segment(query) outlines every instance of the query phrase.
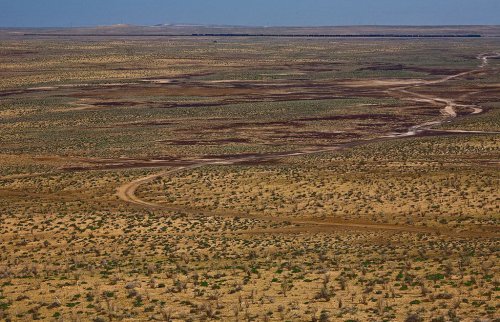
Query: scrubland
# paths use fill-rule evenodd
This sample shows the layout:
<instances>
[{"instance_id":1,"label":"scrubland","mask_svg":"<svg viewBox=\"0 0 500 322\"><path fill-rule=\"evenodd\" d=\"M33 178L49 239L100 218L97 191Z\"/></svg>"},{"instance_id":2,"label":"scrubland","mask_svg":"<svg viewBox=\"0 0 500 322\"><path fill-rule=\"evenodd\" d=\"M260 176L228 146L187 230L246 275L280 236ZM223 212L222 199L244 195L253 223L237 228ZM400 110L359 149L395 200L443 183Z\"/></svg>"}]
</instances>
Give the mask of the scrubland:
<instances>
[{"instance_id":1,"label":"scrubland","mask_svg":"<svg viewBox=\"0 0 500 322\"><path fill-rule=\"evenodd\" d=\"M230 38L103 39L21 39L0 40L0 319L8 321L390 321L499 321L499 295L499 124L499 42L495 39L260 39ZM482 68L478 54L493 55ZM457 116L442 112L449 104Z\"/></svg>"}]
</instances>

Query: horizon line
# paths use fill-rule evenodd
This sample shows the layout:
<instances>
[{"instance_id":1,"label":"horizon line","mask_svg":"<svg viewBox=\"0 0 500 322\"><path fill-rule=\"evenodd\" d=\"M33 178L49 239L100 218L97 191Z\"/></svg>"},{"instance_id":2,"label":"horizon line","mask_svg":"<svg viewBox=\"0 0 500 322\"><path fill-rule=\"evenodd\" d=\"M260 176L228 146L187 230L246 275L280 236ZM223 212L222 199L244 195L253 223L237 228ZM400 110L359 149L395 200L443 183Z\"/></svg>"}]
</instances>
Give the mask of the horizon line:
<instances>
[{"instance_id":1,"label":"horizon line","mask_svg":"<svg viewBox=\"0 0 500 322\"><path fill-rule=\"evenodd\" d=\"M116 23L118 24L100 25L89 25L67 26L0 26L0 29L24 29L28 28L33 29L41 29L64 28L72 29L81 28L117 27L121 26L124 27L148 27L152 28L157 27L167 27L171 26L188 27L221 27L244 28L323 28L346 27L500 27L500 24L435 24L390 24L386 25L380 24L361 24L329 25L243 25L221 24L210 24L188 23L161 23L150 25L146 25L123 23Z\"/></svg>"}]
</instances>

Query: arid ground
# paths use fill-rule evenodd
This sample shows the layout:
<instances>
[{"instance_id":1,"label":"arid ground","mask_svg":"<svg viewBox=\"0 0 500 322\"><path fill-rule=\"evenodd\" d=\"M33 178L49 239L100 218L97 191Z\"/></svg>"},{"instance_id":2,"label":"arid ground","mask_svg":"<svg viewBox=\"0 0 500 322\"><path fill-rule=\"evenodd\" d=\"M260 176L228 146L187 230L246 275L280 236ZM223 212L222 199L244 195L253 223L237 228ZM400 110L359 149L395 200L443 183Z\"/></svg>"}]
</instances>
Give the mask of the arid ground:
<instances>
[{"instance_id":1,"label":"arid ground","mask_svg":"<svg viewBox=\"0 0 500 322\"><path fill-rule=\"evenodd\" d=\"M488 36L479 38L365 38L124 36L120 28L115 36L75 35L25 35L28 31L0 30L0 320L12 321L382 321L500 321L500 229L500 37L500 28L472 29ZM456 33L445 29L432 32L439 34Z\"/></svg>"}]
</instances>

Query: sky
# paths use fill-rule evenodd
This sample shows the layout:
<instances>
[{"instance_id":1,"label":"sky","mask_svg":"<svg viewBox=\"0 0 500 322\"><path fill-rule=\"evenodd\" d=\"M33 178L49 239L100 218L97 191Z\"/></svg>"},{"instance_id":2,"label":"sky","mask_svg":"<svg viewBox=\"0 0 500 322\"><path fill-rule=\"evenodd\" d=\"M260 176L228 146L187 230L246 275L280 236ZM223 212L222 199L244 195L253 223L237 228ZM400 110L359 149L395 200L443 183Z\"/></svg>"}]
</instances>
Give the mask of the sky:
<instances>
[{"instance_id":1,"label":"sky","mask_svg":"<svg viewBox=\"0 0 500 322\"><path fill-rule=\"evenodd\" d=\"M147 25L177 23L241 25L248 26L325 26L348 25L450 25L493 24L500 25L500 0L0 0L0 27L67 27L123 24Z\"/></svg>"}]
</instances>

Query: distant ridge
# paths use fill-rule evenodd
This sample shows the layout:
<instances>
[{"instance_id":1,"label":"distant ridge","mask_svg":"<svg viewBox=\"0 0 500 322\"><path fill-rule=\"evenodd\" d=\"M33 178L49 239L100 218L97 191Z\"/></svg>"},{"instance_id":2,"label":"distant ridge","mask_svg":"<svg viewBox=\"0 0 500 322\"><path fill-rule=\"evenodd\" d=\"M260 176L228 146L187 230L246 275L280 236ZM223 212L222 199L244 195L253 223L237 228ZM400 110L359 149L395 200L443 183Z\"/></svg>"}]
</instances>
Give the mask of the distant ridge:
<instances>
[{"instance_id":1,"label":"distant ridge","mask_svg":"<svg viewBox=\"0 0 500 322\"><path fill-rule=\"evenodd\" d=\"M241 34L235 33L220 33L216 34L212 33L204 34L128 34L76 34L54 33L24 33L23 36L45 37L43 36L56 37L249 37L253 38L260 37L300 38L479 38L483 36L476 34L466 34L462 35L448 34L450 35L442 34L344 34L346 35L338 34L251 34L245 33Z\"/></svg>"},{"instance_id":2,"label":"distant ridge","mask_svg":"<svg viewBox=\"0 0 500 322\"><path fill-rule=\"evenodd\" d=\"M0 37L4 38L21 37L102 37L106 36L115 37L236 37L302 37L325 38L358 38L362 37L407 38L459 38L500 37L500 26L340 26L308 27L256 27L213 25L181 24L161 24L153 26L139 26L122 24L118 25L89 27L59 28L0 28Z\"/></svg>"},{"instance_id":3,"label":"distant ridge","mask_svg":"<svg viewBox=\"0 0 500 322\"><path fill-rule=\"evenodd\" d=\"M478 34L469 34L459 35L452 34L448 35L444 34L443 35L439 34L193 34L190 36L209 37L297 37L330 38L363 38L367 37L384 38L446 38L450 37L455 38L459 37L459 38L482 37Z\"/></svg>"}]
</instances>

